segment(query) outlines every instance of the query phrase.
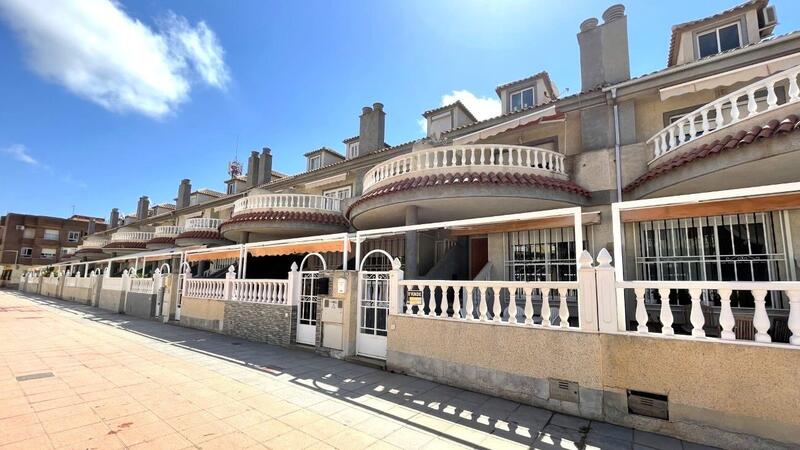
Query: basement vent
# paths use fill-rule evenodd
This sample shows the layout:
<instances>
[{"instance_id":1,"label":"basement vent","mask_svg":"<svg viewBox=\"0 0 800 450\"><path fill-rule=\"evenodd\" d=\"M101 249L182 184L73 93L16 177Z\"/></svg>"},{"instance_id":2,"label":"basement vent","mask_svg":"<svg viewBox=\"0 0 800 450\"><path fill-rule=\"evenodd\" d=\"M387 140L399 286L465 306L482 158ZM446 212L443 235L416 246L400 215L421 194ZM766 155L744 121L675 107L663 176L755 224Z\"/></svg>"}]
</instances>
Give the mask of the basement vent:
<instances>
[{"instance_id":1,"label":"basement vent","mask_svg":"<svg viewBox=\"0 0 800 450\"><path fill-rule=\"evenodd\" d=\"M565 401L575 403L579 403L579 386L577 382L559 379L553 379L549 379L550 385L550 399Z\"/></svg>"},{"instance_id":2,"label":"basement vent","mask_svg":"<svg viewBox=\"0 0 800 450\"><path fill-rule=\"evenodd\" d=\"M665 395L628 390L628 405L629 413L658 419L669 420L668 407L668 397Z\"/></svg>"}]
</instances>

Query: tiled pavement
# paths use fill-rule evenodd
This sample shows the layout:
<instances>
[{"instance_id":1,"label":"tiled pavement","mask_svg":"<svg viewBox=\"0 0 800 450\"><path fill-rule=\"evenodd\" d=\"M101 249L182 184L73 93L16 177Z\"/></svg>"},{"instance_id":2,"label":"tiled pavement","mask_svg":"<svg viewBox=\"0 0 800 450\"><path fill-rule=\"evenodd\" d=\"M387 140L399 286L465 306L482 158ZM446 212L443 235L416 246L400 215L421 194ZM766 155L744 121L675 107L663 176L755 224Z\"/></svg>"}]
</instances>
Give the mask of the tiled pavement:
<instances>
[{"instance_id":1,"label":"tiled pavement","mask_svg":"<svg viewBox=\"0 0 800 450\"><path fill-rule=\"evenodd\" d=\"M699 449L703 447L670 438L560 414L411 377L389 373L301 351L248 342L224 336L104 312L86 306L8 291L0 291L0 448L210 448L236 448L261 447L283 449L310 448L506 448Z\"/></svg>"}]
</instances>

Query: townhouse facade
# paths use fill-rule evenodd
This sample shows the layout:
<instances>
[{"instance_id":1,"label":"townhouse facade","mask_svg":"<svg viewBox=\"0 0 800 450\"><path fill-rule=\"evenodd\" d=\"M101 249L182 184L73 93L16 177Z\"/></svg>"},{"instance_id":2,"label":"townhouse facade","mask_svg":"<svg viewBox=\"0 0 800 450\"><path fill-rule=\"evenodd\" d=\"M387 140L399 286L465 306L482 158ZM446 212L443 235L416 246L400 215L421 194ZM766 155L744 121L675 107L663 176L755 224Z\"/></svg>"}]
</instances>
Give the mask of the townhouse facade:
<instances>
[{"instance_id":1,"label":"townhouse facade","mask_svg":"<svg viewBox=\"0 0 800 450\"><path fill-rule=\"evenodd\" d=\"M307 171L289 176L272 170L272 149L251 152L245 175L232 169L225 193L192 189L190 180L180 182L175 207L154 210L142 196L135 215L122 220L114 209L109 228L87 238L73 261L59 265L61 273L102 278L110 287L175 275L173 284L151 281L146 316L283 345L308 345L333 356L376 359L388 368L575 414L733 448L765 448L800 445L799 397L800 285L797 281L800 215L800 33L773 35L778 16L767 0L751 0L709 17L673 26L665 69L631 77L625 6L616 4L579 25L581 92L562 96L546 71L496 87L503 112L497 117L478 121L461 101L426 111L427 136L395 146L385 143L386 111L381 102L362 108L357 136L345 139L342 153L326 147L306 153ZM85 300L102 306L105 301L94 283ZM128 313L128 302L115 295L112 308Z\"/></svg>"}]
</instances>

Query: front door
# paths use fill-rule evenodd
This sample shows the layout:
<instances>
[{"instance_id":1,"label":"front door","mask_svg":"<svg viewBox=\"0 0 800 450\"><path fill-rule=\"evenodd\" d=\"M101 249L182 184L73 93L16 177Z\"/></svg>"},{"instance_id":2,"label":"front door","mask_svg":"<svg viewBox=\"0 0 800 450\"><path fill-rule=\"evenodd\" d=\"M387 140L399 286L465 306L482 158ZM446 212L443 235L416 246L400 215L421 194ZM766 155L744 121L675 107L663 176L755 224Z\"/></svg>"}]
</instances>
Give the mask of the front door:
<instances>
[{"instance_id":1,"label":"front door","mask_svg":"<svg viewBox=\"0 0 800 450\"><path fill-rule=\"evenodd\" d=\"M488 262L488 239L484 237L474 238L470 239L469 272L470 280L474 280L478 274Z\"/></svg>"},{"instance_id":2,"label":"front door","mask_svg":"<svg viewBox=\"0 0 800 450\"><path fill-rule=\"evenodd\" d=\"M386 344L389 299L389 283L390 273L386 271L360 271L359 278L359 302L358 321L359 331L357 335L357 354L373 358L386 359Z\"/></svg>"},{"instance_id":3,"label":"front door","mask_svg":"<svg viewBox=\"0 0 800 450\"><path fill-rule=\"evenodd\" d=\"M298 320L296 340L299 344L315 345L316 338L317 310L318 295L317 290L317 282L319 278L319 272L315 271L305 271L301 273L301 293L298 314Z\"/></svg>"}]
</instances>

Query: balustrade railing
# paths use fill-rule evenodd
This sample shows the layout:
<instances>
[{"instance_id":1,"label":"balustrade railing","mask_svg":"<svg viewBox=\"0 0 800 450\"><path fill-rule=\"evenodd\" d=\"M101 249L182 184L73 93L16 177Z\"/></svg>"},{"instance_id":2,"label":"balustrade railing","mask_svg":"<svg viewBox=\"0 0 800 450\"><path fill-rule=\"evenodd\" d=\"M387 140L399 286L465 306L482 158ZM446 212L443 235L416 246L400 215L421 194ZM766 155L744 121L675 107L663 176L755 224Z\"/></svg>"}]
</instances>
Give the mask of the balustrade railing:
<instances>
[{"instance_id":1,"label":"balustrade railing","mask_svg":"<svg viewBox=\"0 0 800 450\"><path fill-rule=\"evenodd\" d=\"M554 151L533 147L510 145L488 145L438 147L422 150L399 156L378 164L365 175L363 185L364 192L385 180L398 179L426 171L450 168L461 170L497 170L539 173L543 172L555 176L566 177L564 155Z\"/></svg>"},{"instance_id":2,"label":"balustrade railing","mask_svg":"<svg viewBox=\"0 0 800 450\"><path fill-rule=\"evenodd\" d=\"M577 304L578 282L520 282L496 281L401 280L399 284L405 299L405 314L414 316L446 318L455 320L491 322L506 325L519 325L549 327L571 327L569 319L578 324Z\"/></svg>"},{"instance_id":3,"label":"balustrade railing","mask_svg":"<svg viewBox=\"0 0 800 450\"><path fill-rule=\"evenodd\" d=\"M717 282L695 281L627 281L616 283L620 309L625 309L625 291L632 292L635 299L635 318L627 318L626 322L635 320L637 334L672 336L676 334L676 311L688 312L691 337L705 339L716 338L707 335L707 327L718 331L720 340L753 340L761 342L785 341L784 337L793 345L800 345L800 282ZM783 293L788 298L790 307L788 317L770 317L766 303L768 296L774 301ZM731 297L735 292L748 293L753 297L754 308L731 308ZM688 308L671 303L670 296L677 290L687 291L690 298ZM702 300L711 298L715 293L719 299L719 307L713 306ZM624 332L626 327L624 322L618 325Z\"/></svg>"},{"instance_id":4,"label":"balustrade railing","mask_svg":"<svg viewBox=\"0 0 800 450\"><path fill-rule=\"evenodd\" d=\"M724 96L689 113L672 123L657 133L646 142L654 147L654 160L704 135L733 125L745 119L753 117L784 105L800 101L800 89L798 85L798 75L800 75L800 65L760 80ZM779 98L775 91L778 84L785 84L789 86L786 98L783 103L779 103ZM758 94L765 94L765 101L757 101ZM746 102L744 112L740 110L741 99Z\"/></svg>"},{"instance_id":5,"label":"balustrade railing","mask_svg":"<svg viewBox=\"0 0 800 450\"><path fill-rule=\"evenodd\" d=\"M231 282L232 290L232 300L236 301L257 303L280 304L287 304L288 280L260 279L238 279Z\"/></svg>"},{"instance_id":6,"label":"balustrade railing","mask_svg":"<svg viewBox=\"0 0 800 450\"><path fill-rule=\"evenodd\" d=\"M204 218L193 218L187 220L185 224L184 231L193 231L212 230L216 231L221 223L222 223L222 219Z\"/></svg>"},{"instance_id":7,"label":"balustrade railing","mask_svg":"<svg viewBox=\"0 0 800 450\"><path fill-rule=\"evenodd\" d=\"M184 228L180 226L159 226L155 228L154 238L170 237L174 237L178 235L183 232Z\"/></svg>"},{"instance_id":8,"label":"balustrade railing","mask_svg":"<svg viewBox=\"0 0 800 450\"><path fill-rule=\"evenodd\" d=\"M225 300L225 279L192 279L190 278L185 280L183 295L187 297L220 300Z\"/></svg>"},{"instance_id":9,"label":"balustrade railing","mask_svg":"<svg viewBox=\"0 0 800 450\"><path fill-rule=\"evenodd\" d=\"M132 278L130 286L130 292L145 294L155 294L155 283L153 278Z\"/></svg>"},{"instance_id":10,"label":"balustrade railing","mask_svg":"<svg viewBox=\"0 0 800 450\"><path fill-rule=\"evenodd\" d=\"M121 241L126 242L146 242L154 237L154 232L118 232L111 236L111 242L117 242Z\"/></svg>"},{"instance_id":11,"label":"balustrade railing","mask_svg":"<svg viewBox=\"0 0 800 450\"><path fill-rule=\"evenodd\" d=\"M86 248L86 249L90 249L101 248L109 243L109 239L87 238L82 243L78 248L78 250Z\"/></svg>"},{"instance_id":12,"label":"balustrade railing","mask_svg":"<svg viewBox=\"0 0 800 450\"><path fill-rule=\"evenodd\" d=\"M277 210L316 210L334 213L341 213L341 200L336 198L318 195L300 194L265 194L249 196L239 199L234 204L233 216L244 213Z\"/></svg>"}]
</instances>

